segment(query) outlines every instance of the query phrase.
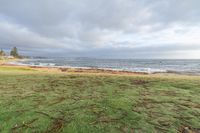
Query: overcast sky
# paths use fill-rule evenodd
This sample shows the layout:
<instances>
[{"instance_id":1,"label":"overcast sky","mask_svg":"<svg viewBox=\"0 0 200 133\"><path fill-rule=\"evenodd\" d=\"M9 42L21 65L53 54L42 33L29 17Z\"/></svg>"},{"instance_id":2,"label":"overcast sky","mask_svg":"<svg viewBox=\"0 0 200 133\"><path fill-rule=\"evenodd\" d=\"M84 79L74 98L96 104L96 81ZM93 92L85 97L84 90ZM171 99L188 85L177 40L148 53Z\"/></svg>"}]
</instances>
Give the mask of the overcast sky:
<instances>
[{"instance_id":1,"label":"overcast sky","mask_svg":"<svg viewBox=\"0 0 200 133\"><path fill-rule=\"evenodd\" d=\"M0 0L0 47L7 51L14 46L18 47L20 52L27 55L42 56L71 56L105 58L200 58L200 0Z\"/></svg>"}]
</instances>

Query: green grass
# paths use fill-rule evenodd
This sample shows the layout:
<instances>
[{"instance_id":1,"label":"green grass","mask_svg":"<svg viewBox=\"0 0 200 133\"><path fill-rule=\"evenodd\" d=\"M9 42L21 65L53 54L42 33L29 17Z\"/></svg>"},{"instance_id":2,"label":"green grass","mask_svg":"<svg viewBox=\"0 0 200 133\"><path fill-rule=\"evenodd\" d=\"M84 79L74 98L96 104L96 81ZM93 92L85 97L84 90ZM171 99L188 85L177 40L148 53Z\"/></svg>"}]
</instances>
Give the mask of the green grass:
<instances>
[{"instance_id":1,"label":"green grass","mask_svg":"<svg viewBox=\"0 0 200 133\"><path fill-rule=\"evenodd\" d=\"M86 75L64 74L50 74L34 72L30 73L24 73L20 74L20 72L31 71L22 69L12 70L4 68L0 68L0 133L17 132L69 132L78 133L127 132L142 133L163 132L176 133L181 126L187 126L195 128L200 128L200 78L173 78L150 76L126 76ZM18 71L18 73L13 73L10 71Z\"/></svg>"}]
</instances>

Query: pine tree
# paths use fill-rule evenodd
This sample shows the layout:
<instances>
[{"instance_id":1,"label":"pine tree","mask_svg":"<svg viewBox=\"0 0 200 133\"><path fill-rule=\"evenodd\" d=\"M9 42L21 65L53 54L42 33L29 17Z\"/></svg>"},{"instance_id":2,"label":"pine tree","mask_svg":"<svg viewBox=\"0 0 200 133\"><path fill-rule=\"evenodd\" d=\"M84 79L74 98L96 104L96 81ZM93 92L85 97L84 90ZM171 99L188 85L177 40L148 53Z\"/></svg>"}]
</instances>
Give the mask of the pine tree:
<instances>
[{"instance_id":1,"label":"pine tree","mask_svg":"<svg viewBox=\"0 0 200 133\"><path fill-rule=\"evenodd\" d=\"M11 51L10 54L11 56L15 57L19 57L18 50L15 46Z\"/></svg>"}]
</instances>

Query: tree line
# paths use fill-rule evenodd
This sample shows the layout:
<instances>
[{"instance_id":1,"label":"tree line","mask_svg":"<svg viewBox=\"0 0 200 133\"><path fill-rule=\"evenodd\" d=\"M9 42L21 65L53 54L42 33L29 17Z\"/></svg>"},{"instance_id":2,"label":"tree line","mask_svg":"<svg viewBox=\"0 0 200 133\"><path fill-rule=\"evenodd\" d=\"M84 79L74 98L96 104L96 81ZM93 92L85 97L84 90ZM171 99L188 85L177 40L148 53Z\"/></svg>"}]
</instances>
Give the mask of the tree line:
<instances>
[{"instance_id":1,"label":"tree line","mask_svg":"<svg viewBox=\"0 0 200 133\"><path fill-rule=\"evenodd\" d=\"M16 58L20 58L21 57L18 52L18 49L15 47L13 47L10 52L10 56L12 56ZM6 56L6 52L5 51L4 52L2 48L0 51L0 56Z\"/></svg>"}]
</instances>

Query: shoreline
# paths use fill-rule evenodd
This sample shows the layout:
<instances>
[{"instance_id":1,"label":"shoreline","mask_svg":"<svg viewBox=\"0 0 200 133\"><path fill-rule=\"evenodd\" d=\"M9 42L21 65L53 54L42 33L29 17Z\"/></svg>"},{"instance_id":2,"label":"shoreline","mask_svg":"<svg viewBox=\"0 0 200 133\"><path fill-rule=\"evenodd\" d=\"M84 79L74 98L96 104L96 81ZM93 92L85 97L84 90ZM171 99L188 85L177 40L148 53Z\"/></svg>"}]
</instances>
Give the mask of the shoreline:
<instances>
[{"instance_id":1,"label":"shoreline","mask_svg":"<svg viewBox=\"0 0 200 133\"><path fill-rule=\"evenodd\" d=\"M30 68L34 70L44 70L58 72L67 72L84 73L97 73L110 74L114 74L131 75L149 75L148 73L142 72L136 72L126 71L114 70L108 69L92 68L88 68L74 67L70 67L54 66L39 66L33 65L35 66L28 65L12 64L8 63L11 61L7 61L9 62L0 63L0 66L9 67L15 67L26 68Z\"/></svg>"},{"instance_id":2,"label":"shoreline","mask_svg":"<svg viewBox=\"0 0 200 133\"><path fill-rule=\"evenodd\" d=\"M43 66L35 65L17 64L11 62L14 62L22 60L27 60L25 59L11 59L9 60L0 60L0 66L8 67L12 67L29 68L35 70L48 71L48 72L52 71L57 72L67 72L84 73L99 73L106 74L129 75L164 75L172 74L176 75L185 76L200 76L200 74L196 73L182 72L173 71L159 72L154 72L150 73L146 72L138 72L123 70L108 69L104 68L100 68L84 67L79 67L61 66Z\"/></svg>"}]
</instances>

